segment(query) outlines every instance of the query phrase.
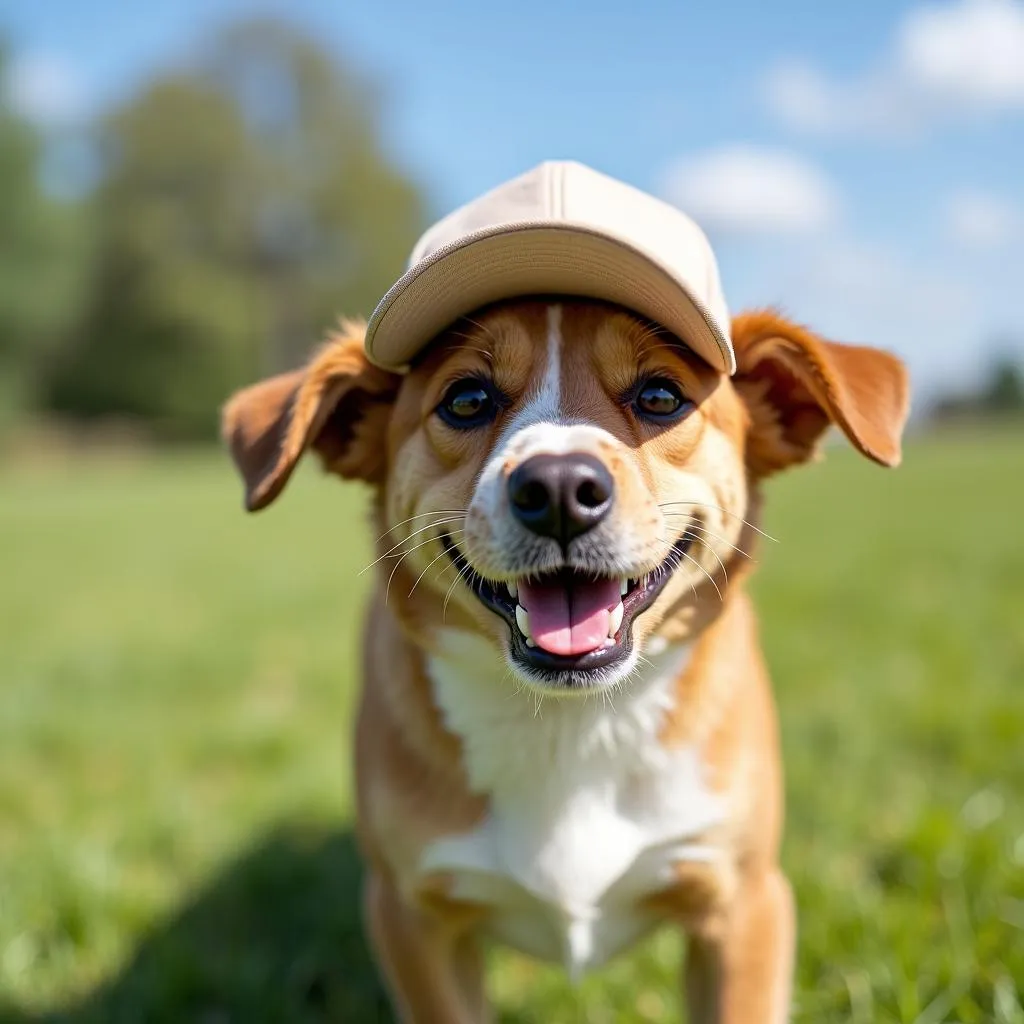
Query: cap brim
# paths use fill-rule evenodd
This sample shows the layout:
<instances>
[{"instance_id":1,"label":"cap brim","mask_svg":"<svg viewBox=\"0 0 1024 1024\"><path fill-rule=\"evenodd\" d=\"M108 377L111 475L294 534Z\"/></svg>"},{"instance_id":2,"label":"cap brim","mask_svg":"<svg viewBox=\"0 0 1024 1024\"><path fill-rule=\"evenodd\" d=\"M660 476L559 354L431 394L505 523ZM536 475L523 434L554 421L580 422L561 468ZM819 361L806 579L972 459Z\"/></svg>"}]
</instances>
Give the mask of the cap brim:
<instances>
[{"instance_id":1,"label":"cap brim","mask_svg":"<svg viewBox=\"0 0 1024 1024\"><path fill-rule=\"evenodd\" d=\"M413 358L442 330L476 309L496 301L530 295L557 294L607 300L634 311L672 331L708 363L729 375L736 371L732 344L706 308L664 266L633 246L614 237L563 222L544 224L532 222L477 233L439 250L407 271L385 295L372 315L366 331L366 353L373 363L394 372L405 372Z\"/></svg>"}]
</instances>

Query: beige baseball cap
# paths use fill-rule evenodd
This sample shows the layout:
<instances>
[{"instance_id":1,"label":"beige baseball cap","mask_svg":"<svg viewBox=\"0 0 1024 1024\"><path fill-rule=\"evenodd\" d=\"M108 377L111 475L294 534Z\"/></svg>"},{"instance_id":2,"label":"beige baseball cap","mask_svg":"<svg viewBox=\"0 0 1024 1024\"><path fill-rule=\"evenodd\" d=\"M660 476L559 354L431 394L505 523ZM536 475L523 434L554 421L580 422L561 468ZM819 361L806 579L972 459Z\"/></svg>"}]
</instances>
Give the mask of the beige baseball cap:
<instances>
[{"instance_id":1,"label":"beige baseball cap","mask_svg":"<svg viewBox=\"0 0 1024 1024\"><path fill-rule=\"evenodd\" d=\"M415 246L407 270L380 301L369 322L365 342L368 358L380 366L400 373L441 330L480 307L499 300L529 295L558 294L606 300L628 308L669 329L714 367L730 374L736 370L729 318L714 254L704 233L688 216L669 204L575 161L547 161L459 208L428 229Z\"/></svg>"}]
</instances>

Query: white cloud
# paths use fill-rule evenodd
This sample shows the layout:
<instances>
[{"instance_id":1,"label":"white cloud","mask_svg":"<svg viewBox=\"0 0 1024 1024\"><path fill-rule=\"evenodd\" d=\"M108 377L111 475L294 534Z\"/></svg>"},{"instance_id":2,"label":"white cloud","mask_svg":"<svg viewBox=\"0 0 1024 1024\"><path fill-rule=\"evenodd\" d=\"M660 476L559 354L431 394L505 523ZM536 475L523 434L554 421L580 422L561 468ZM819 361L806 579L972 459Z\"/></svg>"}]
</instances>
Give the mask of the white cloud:
<instances>
[{"instance_id":1,"label":"white cloud","mask_svg":"<svg viewBox=\"0 0 1024 1024\"><path fill-rule=\"evenodd\" d=\"M903 136L914 132L923 119L925 105L921 98L889 74L877 72L850 82L834 82L818 69L804 61L791 59L777 62L765 77L765 97L770 110L784 123L797 130L820 136Z\"/></svg>"},{"instance_id":2,"label":"white cloud","mask_svg":"<svg viewBox=\"0 0 1024 1024\"><path fill-rule=\"evenodd\" d=\"M944 216L947 233L953 241L965 247L980 249L998 248L1011 242L1022 234L1024 226L1024 214L1012 203L1000 197L972 190L962 190L949 197L945 205Z\"/></svg>"},{"instance_id":3,"label":"white cloud","mask_svg":"<svg viewBox=\"0 0 1024 1024\"><path fill-rule=\"evenodd\" d=\"M663 191L667 199L691 215L708 230L731 234L799 235L820 232L837 219L840 204L835 189L822 172L795 154L782 150L740 145L731 145L682 158L670 167L664 177Z\"/></svg>"},{"instance_id":4,"label":"white cloud","mask_svg":"<svg viewBox=\"0 0 1024 1024\"><path fill-rule=\"evenodd\" d=\"M1024 112L1024 2L1020 0L956 0L950 3L925 5L910 11L899 25L887 56L881 64L847 81L835 81L809 63L791 59L776 63L766 77L766 96L769 107L782 121L800 130L818 134L857 135L901 135L939 121L981 112L1010 111Z\"/></svg>"},{"instance_id":5,"label":"white cloud","mask_svg":"<svg viewBox=\"0 0 1024 1024\"><path fill-rule=\"evenodd\" d=\"M778 63L769 71L765 83L769 107L784 121L800 128L819 133L828 132L831 121L840 102L836 89L819 70L804 61L796 60L786 60Z\"/></svg>"},{"instance_id":6,"label":"white cloud","mask_svg":"<svg viewBox=\"0 0 1024 1024\"><path fill-rule=\"evenodd\" d=\"M9 65L3 85L6 98L16 112L26 119L45 127L64 125L79 119L85 111L85 91L73 66L65 60L50 54L30 53L15 56Z\"/></svg>"},{"instance_id":7,"label":"white cloud","mask_svg":"<svg viewBox=\"0 0 1024 1024\"><path fill-rule=\"evenodd\" d=\"M921 8L908 14L900 32L897 52L899 64L910 81L937 98L992 107L1009 106L1024 108L1024 4L1011 0L961 0L954 4Z\"/></svg>"}]
</instances>

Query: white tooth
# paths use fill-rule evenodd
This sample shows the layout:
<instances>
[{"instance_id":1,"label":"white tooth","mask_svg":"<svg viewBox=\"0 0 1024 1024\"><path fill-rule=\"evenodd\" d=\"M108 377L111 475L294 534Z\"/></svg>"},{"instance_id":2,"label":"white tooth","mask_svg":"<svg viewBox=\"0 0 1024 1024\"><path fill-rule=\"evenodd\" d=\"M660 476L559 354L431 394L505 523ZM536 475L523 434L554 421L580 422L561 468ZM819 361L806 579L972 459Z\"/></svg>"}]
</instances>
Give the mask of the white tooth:
<instances>
[{"instance_id":1,"label":"white tooth","mask_svg":"<svg viewBox=\"0 0 1024 1024\"><path fill-rule=\"evenodd\" d=\"M517 604L515 611L517 624L522 634L529 639L531 638L530 628L528 612L521 605Z\"/></svg>"},{"instance_id":2,"label":"white tooth","mask_svg":"<svg viewBox=\"0 0 1024 1024\"><path fill-rule=\"evenodd\" d=\"M535 642L531 637L527 637L525 642L527 647L532 648L537 647Z\"/></svg>"},{"instance_id":3,"label":"white tooth","mask_svg":"<svg viewBox=\"0 0 1024 1024\"><path fill-rule=\"evenodd\" d=\"M620 596L624 596L627 594L629 586L629 582L628 578L623 578L620 583Z\"/></svg>"},{"instance_id":4,"label":"white tooth","mask_svg":"<svg viewBox=\"0 0 1024 1024\"><path fill-rule=\"evenodd\" d=\"M609 649L615 647L615 641L610 637L606 638L603 644L603 649Z\"/></svg>"},{"instance_id":5,"label":"white tooth","mask_svg":"<svg viewBox=\"0 0 1024 1024\"><path fill-rule=\"evenodd\" d=\"M609 627L609 637L614 637L621 625L623 620L624 610L623 603L620 601L615 609L611 613Z\"/></svg>"},{"instance_id":6,"label":"white tooth","mask_svg":"<svg viewBox=\"0 0 1024 1024\"><path fill-rule=\"evenodd\" d=\"M508 592L513 600L517 599L518 595L518 588L516 582L510 582L506 584Z\"/></svg>"}]
</instances>

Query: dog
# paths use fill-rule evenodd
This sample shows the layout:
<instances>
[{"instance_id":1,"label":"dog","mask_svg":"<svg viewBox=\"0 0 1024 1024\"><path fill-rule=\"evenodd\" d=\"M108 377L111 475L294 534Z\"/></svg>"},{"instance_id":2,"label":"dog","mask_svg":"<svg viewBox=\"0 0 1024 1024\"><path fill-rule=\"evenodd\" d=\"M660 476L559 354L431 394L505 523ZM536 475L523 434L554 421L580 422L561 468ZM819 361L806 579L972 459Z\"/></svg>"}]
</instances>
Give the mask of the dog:
<instances>
[{"instance_id":1,"label":"dog","mask_svg":"<svg viewBox=\"0 0 1024 1024\"><path fill-rule=\"evenodd\" d=\"M241 390L223 410L224 432L254 511L275 501L305 451L317 452L328 472L372 486L379 575L366 622L355 746L358 838L366 861L365 918L374 953L399 1016L408 1022L474 1024L491 1019L483 981L482 942L494 940L563 965L572 976L599 966L663 923L672 922L688 933L684 991L693 1022L783 1022L788 1014L795 941L794 901L777 857L783 821L782 768L773 698L746 585L757 540L765 479L812 459L825 432L834 425L861 454L885 466L897 465L908 406L908 380L900 360L877 349L832 343L770 309L723 321L712 300L694 298L692 275L686 289L708 330L695 333L692 307L681 325L619 298L620 283L571 282L572 290L527 284L479 305L471 282L464 312L438 328L451 306L426 314L419 339L382 359L361 323L344 323L303 368ZM450 222L459 237L494 237ZM409 273L432 263L420 252Z\"/></svg>"}]
</instances>

